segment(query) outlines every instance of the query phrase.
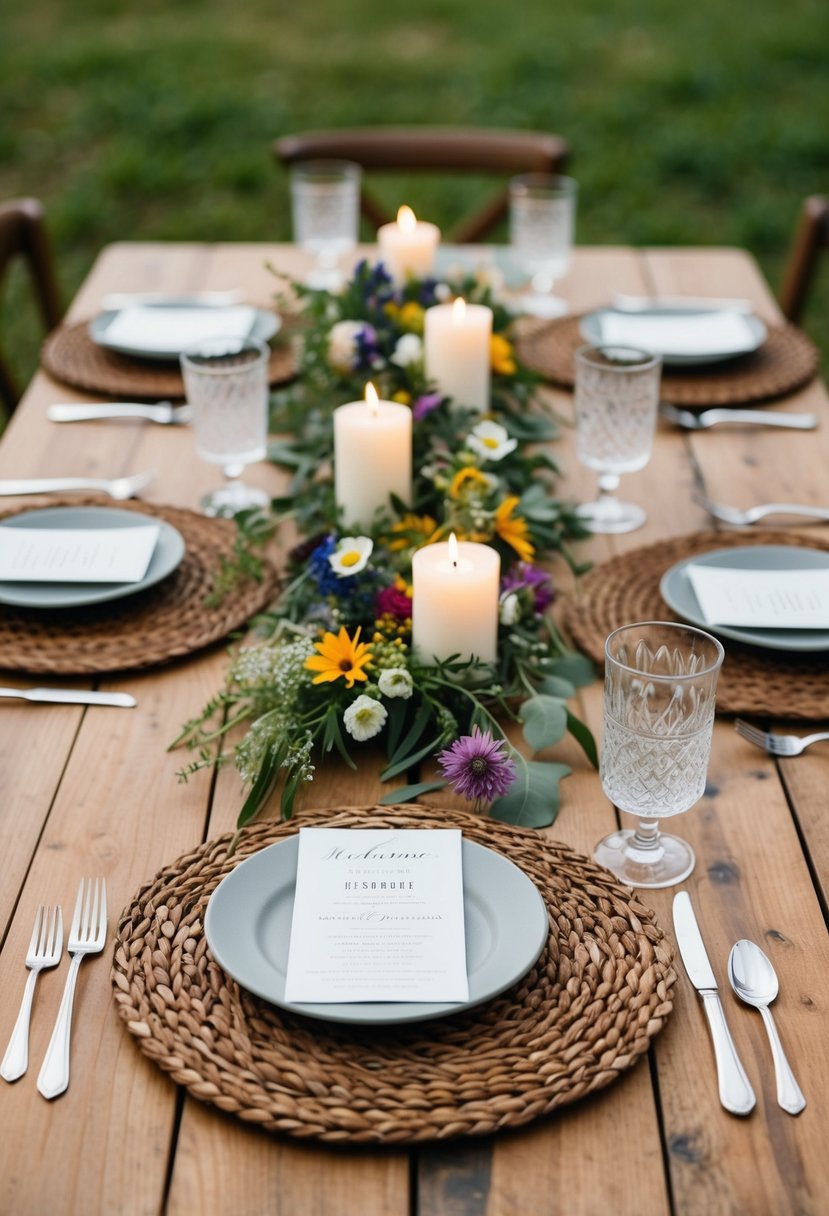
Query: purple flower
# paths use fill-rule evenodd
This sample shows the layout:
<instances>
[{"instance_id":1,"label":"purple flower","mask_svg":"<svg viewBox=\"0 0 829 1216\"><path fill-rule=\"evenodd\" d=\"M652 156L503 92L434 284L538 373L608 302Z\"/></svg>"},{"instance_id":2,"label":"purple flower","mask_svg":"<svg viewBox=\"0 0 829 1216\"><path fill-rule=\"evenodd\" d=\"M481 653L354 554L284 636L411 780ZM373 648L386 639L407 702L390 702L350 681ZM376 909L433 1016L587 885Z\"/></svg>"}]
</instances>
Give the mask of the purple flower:
<instances>
[{"instance_id":1,"label":"purple flower","mask_svg":"<svg viewBox=\"0 0 829 1216\"><path fill-rule=\"evenodd\" d=\"M510 568L502 579L501 588L503 593L526 590L532 593L534 611L539 614L543 613L555 599L555 593L552 580L548 573L528 562L520 562Z\"/></svg>"},{"instance_id":2,"label":"purple flower","mask_svg":"<svg viewBox=\"0 0 829 1216\"><path fill-rule=\"evenodd\" d=\"M510 758L501 752L505 740L494 740L489 730L483 732L475 725L472 735L462 736L437 756L438 762L454 791L470 800L489 803L507 792L515 777L515 764Z\"/></svg>"},{"instance_id":3,"label":"purple flower","mask_svg":"<svg viewBox=\"0 0 829 1216\"><path fill-rule=\"evenodd\" d=\"M415 422L422 421L428 414L441 405L444 399L443 395L439 391L420 395L414 402L412 408L413 417Z\"/></svg>"},{"instance_id":4,"label":"purple flower","mask_svg":"<svg viewBox=\"0 0 829 1216\"><path fill-rule=\"evenodd\" d=\"M412 601L410 597L394 586L382 588L376 595L376 608L379 615L387 614L399 620L404 620L412 616Z\"/></svg>"}]
</instances>

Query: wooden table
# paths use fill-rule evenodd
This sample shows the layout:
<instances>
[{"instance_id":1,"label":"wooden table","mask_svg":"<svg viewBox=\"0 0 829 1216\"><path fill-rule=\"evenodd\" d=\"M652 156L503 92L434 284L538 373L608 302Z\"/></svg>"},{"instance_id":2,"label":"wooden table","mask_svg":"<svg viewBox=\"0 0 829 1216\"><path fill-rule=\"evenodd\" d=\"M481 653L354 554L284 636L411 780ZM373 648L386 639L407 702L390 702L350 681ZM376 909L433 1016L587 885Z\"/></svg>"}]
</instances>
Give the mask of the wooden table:
<instances>
[{"instance_id":1,"label":"wooden table","mask_svg":"<svg viewBox=\"0 0 829 1216\"><path fill-rule=\"evenodd\" d=\"M688 883L719 980L729 1022L759 1099L750 1119L729 1116L718 1104L712 1053L700 1003L680 965L673 1013L649 1056L600 1094L516 1133L405 1150L339 1151L267 1136L184 1095L136 1049L113 1009L107 960L88 961L80 971L69 1091L51 1104L37 1095L35 1081L59 1001L67 964L42 976L33 1016L30 1073L13 1086L2 1084L1 1211L12 1213L262 1213L380 1216L529 1216L533 1214L816 1213L829 1209L827 1128L829 963L825 920L829 861L829 819L825 812L829 749L819 746L800 758L776 763L735 735L730 719L717 720L706 797L681 823L698 854L698 867ZM182 758L164 747L219 685L226 655L221 648L149 673L100 683L137 694L136 711L4 705L1 742L0 1040L11 1032L25 978L23 960L38 902L58 902L70 910L80 875L104 873L109 889L111 922L143 882L198 842L231 829L240 803L237 776L225 768L211 793L210 780L176 781ZM714 499L742 505L771 499L825 502L829 453L829 398L816 382L782 405L817 412L822 428L811 434L736 428L686 435L661 424L650 465L622 482L626 494L649 509L646 528L627 537L595 539L583 552L597 560L654 539L712 527L690 496L697 476ZM57 427L44 418L49 402L82 398L39 373L0 444L0 477L63 474L113 476L154 466L160 474L144 496L151 501L193 506L218 473L196 458L189 429L105 423ZM266 304L274 291L265 260L296 274L304 261L287 246L118 244L105 249L70 311L75 320L94 315L104 291L244 287L251 301ZM753 262L738 250L580 249L561 289L576 311L604 303L612 292L747 296L770 321L779 314ZM771 1061L760 1018L726 992L726 961L731 942L746 935L762 943L781 975L776 1021L809 1103L799 1118L777 1109ZM569 744L558 755L574 767L553 834L586 853L617 821L595 774ZM311 791L314 806L373 802L382 788L370 768L355 775L322 765ZM566 470L561 493L584 499L594 495L594 477L578 466L566 435L558 446ZM582 694L579 709L598 736L602 691L597 683ZM669 934L671 891L647 894ZM250 476L274 493L282 486L278 470L261 465ZM555 393L561 411L572 409L569 394Z\"/></svg>"}]
</instances>

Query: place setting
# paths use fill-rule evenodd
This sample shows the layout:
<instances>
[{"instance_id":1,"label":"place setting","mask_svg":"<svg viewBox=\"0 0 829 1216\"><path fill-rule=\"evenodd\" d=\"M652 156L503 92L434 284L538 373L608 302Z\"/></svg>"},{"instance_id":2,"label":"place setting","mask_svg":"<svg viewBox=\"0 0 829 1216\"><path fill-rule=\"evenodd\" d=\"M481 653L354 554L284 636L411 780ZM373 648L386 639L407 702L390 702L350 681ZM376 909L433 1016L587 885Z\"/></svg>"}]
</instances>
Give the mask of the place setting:
<instances>
[{"instance_id":1,"label":"place setting","mask_svg":"<svg viewBox=\"0 0 829 1216\"><path fill-rule=\"evenodd\" d=\"M158 293L120 293L103 301L103 310L90 320L59 325L46 340L40 353L43 366L55 379L76 389L142 401L180 400L185 396L180 364L181 353L192 347L219 338L251 339L268 345L268 381L273 385L284 383L295 375L294 356L289 344L279 341L283 318L275 311L243 303L241 291L177 295Z\"/></svg>"}]
</instances>

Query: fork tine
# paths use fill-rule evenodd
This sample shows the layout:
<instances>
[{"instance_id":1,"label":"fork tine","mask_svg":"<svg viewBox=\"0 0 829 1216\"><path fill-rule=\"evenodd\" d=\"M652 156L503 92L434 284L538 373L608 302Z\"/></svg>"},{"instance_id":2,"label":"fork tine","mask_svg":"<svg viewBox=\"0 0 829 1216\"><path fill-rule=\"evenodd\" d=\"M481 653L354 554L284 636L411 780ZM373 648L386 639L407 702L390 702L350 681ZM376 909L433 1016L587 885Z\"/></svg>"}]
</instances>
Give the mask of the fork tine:
<instances>
[{"instance_id":1,"label":"fork tine","mask_svg":"<svg viewBox=\"0 0 829 1216\"><path fill-rule=\"evenodd\" d=\"M88 921L88 929L87 938L91 943L96 939L98 932L99 916L100 894L100 879L91 880L91 887L93 895L91 916Z\"/></svg>"},{"instance_id":2,"label":"fork tine","mask_svg":"<svg viewBox=\"0 0 829 1216\"><path fill-rule=\"evenodd\" d=\"M43 918L45 909L43 905L39 905L36 914L31 938L29 946L29 953L36 953L38 950L38 946Z\"/></svg>"},{"instance_id":3,"label":"fork tine","mask_svg":"<svg viewBox=\"0 0 829 1216\"><path fill-rule=\"evenodd\" d=\"M741 718L736 718L734 723L736 732L750 741L765 747L766 734Z\"/></svg>"},{"instance_id":4,"label":"fork tine","mask_svg":"<svg viewBox=\"0 0 829 1216\"><path fill-rule=\"evenodd\" d=\"M53 918L51 923L50 944L50 955L60 955L63 944L63 931L62 910L60 904L53 909Z\"/></svg>"},{"instance_id":5,"label":"fork tine","mask_svg":"<svg viewBox=\"0 0 829 1216\"><path fill-rule=\"evenodd\" d=\"M101 896L100 905L99 936L105 936L107 925L107 910L106 887L105 878L99 878Z\"/></svg>"},{"instance_id":6,"label":"fork tine","mask_svg":"<svg viewBox=\"0 0 829 1216\"><path fill-rule=\"evenodd\" d=\"M85 879L81 879L79 886L72 920L70 928L70 939L77 938L80 933L83 910L83 905L85 890Z\"/></svg>"}]
</instances>

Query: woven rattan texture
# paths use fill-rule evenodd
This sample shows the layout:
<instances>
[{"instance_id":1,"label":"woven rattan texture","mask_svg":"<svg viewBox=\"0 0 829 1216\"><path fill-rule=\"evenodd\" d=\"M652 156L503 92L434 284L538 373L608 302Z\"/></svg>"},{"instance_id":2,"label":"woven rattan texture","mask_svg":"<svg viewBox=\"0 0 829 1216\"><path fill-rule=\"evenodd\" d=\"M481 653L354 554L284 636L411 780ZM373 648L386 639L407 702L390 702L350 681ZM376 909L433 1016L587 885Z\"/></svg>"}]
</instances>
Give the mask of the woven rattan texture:
<instances>
[{"instance_id":1,"label":"woven rattan texture","mask_svg":"<svg viewBox=\"0 0 829 1216\"><path fill-rule=\"evenodd\" d=\"M804 332L791 325L769 326L767 340L757 352L719 364L694 367L663 367L662 395L673 404L691 407L722 405L739 406L771 399L790 393L806 384L817 374L820 353ZM570 389L574 383L574 351L586 342L579 332L581 315L558 320L528 334L519 344L520 355L527 364L554 383Z\"/></svg>"},{"instance_id":2,"label":"woven rattan texture","mask_svg":"<svg viewBox=\"0 0 829 1216\"><path fill-rule=\"evenodd\" d=\"M95 393L111 395L115 398L158 399L183 399L185 395L182 377L177 364L131 358L106 349L96 344L88 334L87 321L60 326L46 340L41 351L41 364L54 378L74 388ZM295 359L289 346L279 345L270 349L269 378L272 385L288 381L296 374Z\"/></svg>"},{"instance_id":3,"label":"woven rattan texture","mask_svg":"<svg viewBox=\"0 0 829 1216\"><path fill-rule=\"evenodd\" d=\"M523 1124L606 1086L645 1052L672 1008L673 951L652 915L625 886L584 857L533 832L493 822L467 812L406 806L304 811L296 823L261 823L244 830L236 856L227 857L229 835L213 840L173 863L140 891L122 915L117 932L112 975L118 1012L144 1053L196 1097L270 1131L333 1143L407 1143L470 1135L484 1135ZM433 828L456 825L470 839L500 852L522 868L540 890L549 909L550 937L536 966L510 991L465 1014L405 1027L352 1027L294 1016L240 989L212 960L202 930L208 899L219 882L241 859L297 831L298 826Z\"/></svg>"},{"instance_id":4,"label":"woven rattan texture","mask_svg":"<svg viewBox=\"0 0 829 1216\"><path fill-rule=\"evenodd\" d=\"M188 510L145 503L118 502L117 507L164 519L181 533L187 548L179 568L155 587L123 599L66 611L21 609L0 604L0 668L42 675L78 675L142 669L193 653L224 638L244 625L274 597L276 572L267 562L262 583L247 581L229 592L218 607L209 608L204 605L222 556L232 556L236 529L232 521L209 519ZM113 505L112 500L74 495L65 499L53 496L1 514L0 519L40 506L77 505Z\"/></svg>"},{"instance_id":5,"label":"woven rattan texture","mask_svg":"<svg viewBox=\"0 0 829 1216\"><path fill-rule=\"evenodd\" d=\"M565 606L565 624L576 644L598 664L603 667L605 638L614 629L631 621L679 620L662 599L659 588L661 577L675 563L711 550L756 544L804 546L804 536L788 532L747 530L738 532L704 533L682 536L633 550L599 565L582 578ZM717 688L717 712L810 719L829 718L829 654L815 653L795 654L742 645L731 640L724 640L726 655ZM829 552L829 543L809 537L808 546Z\"/></svg>"}]
</instances>

